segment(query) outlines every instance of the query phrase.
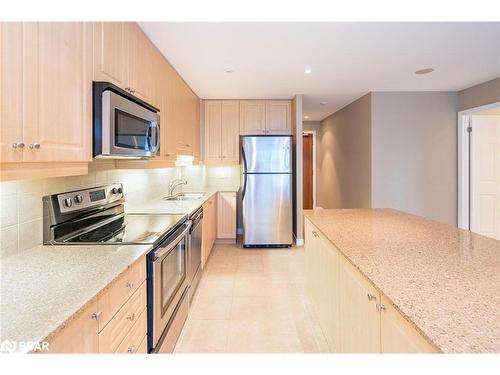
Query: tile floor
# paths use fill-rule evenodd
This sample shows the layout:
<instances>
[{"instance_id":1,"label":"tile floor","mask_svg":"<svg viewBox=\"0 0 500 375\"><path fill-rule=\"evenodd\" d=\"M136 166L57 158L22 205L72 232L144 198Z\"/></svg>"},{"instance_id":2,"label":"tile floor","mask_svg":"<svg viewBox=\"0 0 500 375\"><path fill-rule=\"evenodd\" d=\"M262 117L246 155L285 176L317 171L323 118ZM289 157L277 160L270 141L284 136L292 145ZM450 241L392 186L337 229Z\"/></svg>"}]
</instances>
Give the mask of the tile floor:
<instances>
[{"instance_id":1,"label":"tile floor","mask_svg":"<svg viewBox=\"0 0 500 375\"><path fill-rule=\"evenodd\" d=\"M285 249L244 249L237 245L219 245L215 246L205 268L187 320L175 349L176 353L313 353L328 351L324 337L311 309L304 287L304 252L301 248Z\"/></svg>"}]
</instances>

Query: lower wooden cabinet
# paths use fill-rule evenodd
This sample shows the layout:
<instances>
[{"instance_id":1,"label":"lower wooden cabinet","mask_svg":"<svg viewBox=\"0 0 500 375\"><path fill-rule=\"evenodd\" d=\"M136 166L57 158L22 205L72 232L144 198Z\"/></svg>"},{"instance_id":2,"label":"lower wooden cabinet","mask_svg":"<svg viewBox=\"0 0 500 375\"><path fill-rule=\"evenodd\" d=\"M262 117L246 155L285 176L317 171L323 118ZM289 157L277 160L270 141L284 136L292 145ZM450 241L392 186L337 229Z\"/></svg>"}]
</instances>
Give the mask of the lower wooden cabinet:
<instances>
[{"instance_id":1,"label":"lower wooden cabinet","mask_svg":"<svg viewBox=\"0 0 500 375\"><path fill-rule=\"evenodd\" d=\"M352 353L436 353L437 351L417 330L412 324L405 319L389 301L311 222L305 219L305 266L306 288L309 297L331 352Z\"/></svg>"},{"instance_id":2,"label":"lower wooden cabinet","mask_svg":"<svg viewBox=\"0 0 500 375\"><path fill-rule=\"evenodd\" d=\"M147 353L147 303L145 273L146 265L144 256L126 271L101 294L96 298L81 312L53 337L49 339L49 353ZM124 292L122 288L127 288Z\"/></svg>"},{"instance_id":3,"label":"lower wooden cabinet","mask_svg":"<svg viewBox=\"0 0 500 375\"><path fill-rule=\"evenodd\" d=\"M202 239L202 248L201 263L201 267L204 268L213 247L216 238L217 230L217 214L216 199L216 195L214 195L203 204L203 216Z\"/></svg>"},{"instance_id":4,"label":"lower wooden cabinet","mask_svg":"<svg viewBox=\"0 0 500 375\"><path fill-rule=\"evenodd\" d=\"M99 352L98 334L97 317L96 312L98 311L97 306L97 301L94 300L59 332L52 338L48 340L49 345L48 350L48 353L95 353ZM39 353L47 353L44 350Z\"/></svg>"},{"instance_id":5,"label":"lower wooden cabinet","mask_svg":"<svg viewBox=\"0 0 500 375\"><path fill-rule=\"evenodd\" d=\"M236 240L236 192L219 192L217 202L217 239L223 239Z\"/></svg>"}]
</instances>

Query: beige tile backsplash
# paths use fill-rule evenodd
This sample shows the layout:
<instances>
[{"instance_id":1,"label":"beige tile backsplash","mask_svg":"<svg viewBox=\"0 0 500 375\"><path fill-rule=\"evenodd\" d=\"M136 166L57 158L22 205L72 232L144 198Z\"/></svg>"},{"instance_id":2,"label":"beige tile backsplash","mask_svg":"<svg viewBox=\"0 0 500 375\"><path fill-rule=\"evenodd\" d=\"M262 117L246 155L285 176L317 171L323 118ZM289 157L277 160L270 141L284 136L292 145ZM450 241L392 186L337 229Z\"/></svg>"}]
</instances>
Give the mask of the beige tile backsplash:
<instances>
[{"instance_id":1,"label":"beige tile backsplash","mask_svg":"<svg viewBox=\"0 0 500 375\"><path fill-rule=\"evenodd\" d=\"M89 166L89 174L80 176L0 182L0 257L8 256L24 250L29 249L42 243L42 196L110 183L123 182L127 202L138 203L144 200L166 195L168 184L173 178L184 178L189 182L181 190L194 191L209 187L233 187L239 184L239 166L221 167L206 167L200 166L142 170L123 170L115 169L114 161L94 161Z\"/></svg>"}]
</instances>

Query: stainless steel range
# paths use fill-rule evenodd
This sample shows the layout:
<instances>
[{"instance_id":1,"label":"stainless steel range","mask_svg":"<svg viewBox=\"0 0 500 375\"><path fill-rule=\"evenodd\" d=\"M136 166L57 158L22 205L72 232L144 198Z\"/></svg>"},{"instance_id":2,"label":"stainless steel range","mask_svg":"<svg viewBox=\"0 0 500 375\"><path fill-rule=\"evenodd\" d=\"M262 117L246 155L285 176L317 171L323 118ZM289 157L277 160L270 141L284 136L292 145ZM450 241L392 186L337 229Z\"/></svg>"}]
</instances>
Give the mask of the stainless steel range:
<instances>
[{"instance_id":1,"label":"stainless steel range","mask_svg":"<svg viewBox=\"0 0 500 375\"><path fill-rule=\"evenodd\" d=\"M151 245L152 249L147 256L147 268L148 352L171 352L187 317L189 305L188 293L192 276L189 271L189 252L191 222L185 214L125 214L124 209L124 196L122 184L112 184L94 188L51 195L43 197L43 239L45 245L66 244L84 244L103 245L107 244L134 245L140 244Z\"/></svg>"}]
</instances>

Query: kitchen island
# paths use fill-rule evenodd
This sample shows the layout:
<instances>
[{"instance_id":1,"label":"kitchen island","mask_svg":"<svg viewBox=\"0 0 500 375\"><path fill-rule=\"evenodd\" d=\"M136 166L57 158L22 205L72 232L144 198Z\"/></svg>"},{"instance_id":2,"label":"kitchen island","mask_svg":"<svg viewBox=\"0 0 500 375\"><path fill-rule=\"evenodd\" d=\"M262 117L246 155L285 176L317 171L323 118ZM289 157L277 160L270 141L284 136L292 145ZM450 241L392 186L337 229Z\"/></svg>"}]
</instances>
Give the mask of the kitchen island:
<instances>
[{"instance_id":1,"label":"kitchen island","mask_svg":"<svg viewBox=\"0 0 500 375\"><path fill-rule=\"evenodd\" d=\"M465 230L391 209L361 209L323 210L304 210L306 221L306 277L309 294L315 307L332 351L347 352L352 351L369 352L417 351L455 353L500 352L500 242ZM357 342L352 340L356 330L345 331L358 316L357 326L364 327ZM400 320L392 331L387 317L389 312ZM397 335L405 338L407 346L395 344ZM356 311L354 307L358 304L368 304L365 311Z\"/></svg>"}]
</instances>

